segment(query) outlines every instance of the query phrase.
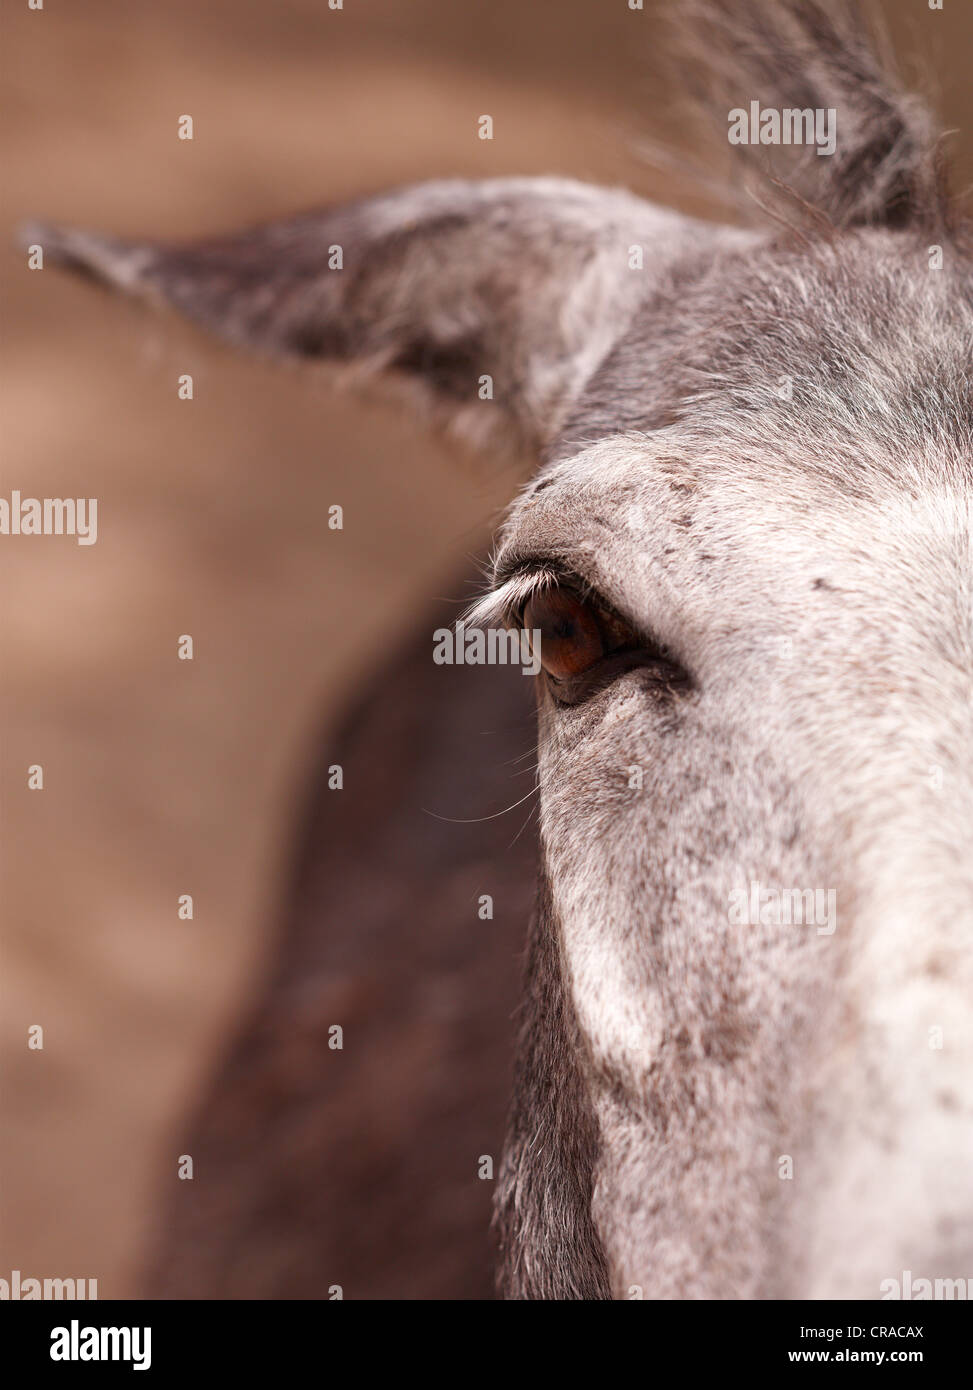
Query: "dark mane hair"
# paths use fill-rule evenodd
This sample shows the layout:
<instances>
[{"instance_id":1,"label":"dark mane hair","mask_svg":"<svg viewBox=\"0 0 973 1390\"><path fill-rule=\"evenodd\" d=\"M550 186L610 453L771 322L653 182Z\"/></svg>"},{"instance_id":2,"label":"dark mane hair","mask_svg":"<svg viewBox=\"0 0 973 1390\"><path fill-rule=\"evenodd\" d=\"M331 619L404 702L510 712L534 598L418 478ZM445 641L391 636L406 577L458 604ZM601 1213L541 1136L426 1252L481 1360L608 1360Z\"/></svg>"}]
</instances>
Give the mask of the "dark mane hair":
<instances>
[{"instance_id":1,"label":"dark mane hair","mask_svg":"<svg viewBox=\"0 0 973 1390\"><path fill-rule=\"evenodd\" d=\"M922 228L937 238L957 239L967 231L961 207L950 195L942 132L926 101L903 86L883 25L853 0L680 0L673 21L675 32L670 52L678 58L678 81L687 89L711 136L725 126L728 111L757 98L764 107L837 110L839 136L835 153L823 158L807 147L744 145L734 148L735 168L746 167L756 176L755 202L787 220L802 220L838 231L864 225Z\"/></svg>"}]
</instances>

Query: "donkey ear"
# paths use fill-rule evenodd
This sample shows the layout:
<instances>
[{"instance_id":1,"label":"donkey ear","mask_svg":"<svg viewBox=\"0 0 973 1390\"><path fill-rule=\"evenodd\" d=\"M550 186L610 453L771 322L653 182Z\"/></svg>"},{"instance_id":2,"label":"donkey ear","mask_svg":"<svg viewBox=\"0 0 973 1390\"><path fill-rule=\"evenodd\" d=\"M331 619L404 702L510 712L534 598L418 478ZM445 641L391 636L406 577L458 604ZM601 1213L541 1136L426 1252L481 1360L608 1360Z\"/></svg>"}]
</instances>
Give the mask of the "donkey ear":
<instances>
[{"instance_id":1,"label":"donkey ear","mask_svg":"<svg viewBox=\"0 0 973 1390\"><path fill-rule=\"evenodd\" d=\"M128 243L78 230L37 225L24 229L25 240L42 246L46 258L139 297L171 305L228 340L268 354L359 363L369 371L394 370L406 376L458 431L481 443L501 421L519 445L538 450L552 438L583 384L615 341L649 287L650 276L637 273L661 235L675 241L683 221L628 194L555 179L513 179L478 183L451 181L423 185L224 237L190 244Z\"/></svg>"}]
</instances>

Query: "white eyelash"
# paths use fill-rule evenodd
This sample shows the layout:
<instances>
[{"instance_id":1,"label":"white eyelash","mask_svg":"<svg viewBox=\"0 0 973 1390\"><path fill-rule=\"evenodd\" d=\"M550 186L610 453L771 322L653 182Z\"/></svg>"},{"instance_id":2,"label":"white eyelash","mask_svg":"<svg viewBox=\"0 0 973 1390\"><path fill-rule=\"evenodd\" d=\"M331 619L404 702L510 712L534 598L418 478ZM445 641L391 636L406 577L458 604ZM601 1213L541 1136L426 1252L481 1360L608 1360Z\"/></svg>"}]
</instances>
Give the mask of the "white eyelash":
<instances>
[{"instance_id":1,"label":"white eyelash","mask_svg":"<svg viewBox=\"0 0 973 1390\"><path fill-rule=\"evenodd\" d=\"M462 619L467 626L480 628L499 627L513 627L519 625L519 614L527 600L535 594L558 583L559 577L554 570L539 569L516 574L509 579L474 602L464 614Z\"/></svg>"}]
</instances>

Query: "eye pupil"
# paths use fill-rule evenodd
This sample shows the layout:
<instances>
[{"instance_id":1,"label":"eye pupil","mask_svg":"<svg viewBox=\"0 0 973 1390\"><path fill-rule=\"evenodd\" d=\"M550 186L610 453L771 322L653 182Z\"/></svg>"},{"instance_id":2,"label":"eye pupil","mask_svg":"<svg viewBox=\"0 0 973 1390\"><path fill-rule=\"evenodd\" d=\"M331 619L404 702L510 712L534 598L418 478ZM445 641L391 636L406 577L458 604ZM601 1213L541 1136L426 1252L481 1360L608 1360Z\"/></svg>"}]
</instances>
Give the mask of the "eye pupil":
<instances>
[{"instance_id":1,"label":"eye pupil","mask_svg":"<svg viewBox=\"0 0 973 1390\"><path fill-rule=\"evenodd\" d=\"M565 590L550 589L532 598L525 607L522 622L529 633L540 632L540 660L548 674L559 680L584 673L606 654L606 645L597 616L592 607Z\"/></svg>"}]
</instances>

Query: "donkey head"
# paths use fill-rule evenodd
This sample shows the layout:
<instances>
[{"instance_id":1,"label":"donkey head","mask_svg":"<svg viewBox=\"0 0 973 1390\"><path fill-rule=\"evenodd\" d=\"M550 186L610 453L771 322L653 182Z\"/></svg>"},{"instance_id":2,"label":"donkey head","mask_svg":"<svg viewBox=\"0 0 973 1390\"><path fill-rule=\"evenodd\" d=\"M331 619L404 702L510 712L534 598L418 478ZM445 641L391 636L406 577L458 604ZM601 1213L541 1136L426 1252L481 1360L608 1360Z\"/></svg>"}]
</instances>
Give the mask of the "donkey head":
<instances>
[{"instance_id":1,"label":"donkey head","mask_svg":"<svg viewBox=\"0 0 973 1390\"><path fill-rule=\"evenodd\" d=\"M541 467L509 515L477 619L540 630L539 723L540 890L531 933L517 1086L497 1205L505 1291L512 1296L879 1296L906 1268L932 1277L970 1274L973 1210L963 1162L973 1150L970 1007L973 978L973 388L973 271L944 193L928 116L885 72L852 12L799 0L727 4L706 6L708 47L737 56L704 83L721 115L750 103L836 112L837 145L766 177L760 200L778 204L764 226L741 230L690 220L626 194L550 179L434 183L195 246L133 245L68 229L32 228L47 256L185 314L249 348L397 373L450 429L485 446L504 436L536 451Z\"/></svg>"}]
</instances>

